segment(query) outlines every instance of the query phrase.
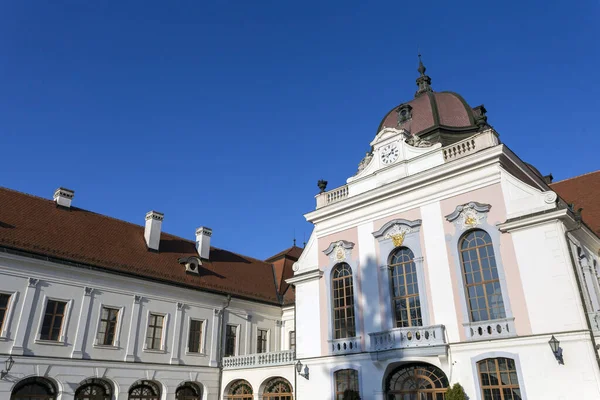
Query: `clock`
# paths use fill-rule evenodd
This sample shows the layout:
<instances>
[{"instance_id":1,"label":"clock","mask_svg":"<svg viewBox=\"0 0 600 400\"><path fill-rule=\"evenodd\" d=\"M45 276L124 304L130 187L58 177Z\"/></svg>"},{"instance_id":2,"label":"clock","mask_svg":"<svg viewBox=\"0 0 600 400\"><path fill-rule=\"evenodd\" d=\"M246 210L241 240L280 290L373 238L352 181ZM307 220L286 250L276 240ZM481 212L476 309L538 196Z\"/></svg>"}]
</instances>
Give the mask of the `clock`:
<instances>
[{"instance_id":1,"label":"clock","mask_svg":"<svg viewBox=\"0 0 600 400\"><path fill-rule=\"evenodd\" d=\"M397 159L399 155L399 151L396 145L394 144L389 144L381 149L381 161L385 164L390 164L397 160Z\"/></svg>"}]
</instances>

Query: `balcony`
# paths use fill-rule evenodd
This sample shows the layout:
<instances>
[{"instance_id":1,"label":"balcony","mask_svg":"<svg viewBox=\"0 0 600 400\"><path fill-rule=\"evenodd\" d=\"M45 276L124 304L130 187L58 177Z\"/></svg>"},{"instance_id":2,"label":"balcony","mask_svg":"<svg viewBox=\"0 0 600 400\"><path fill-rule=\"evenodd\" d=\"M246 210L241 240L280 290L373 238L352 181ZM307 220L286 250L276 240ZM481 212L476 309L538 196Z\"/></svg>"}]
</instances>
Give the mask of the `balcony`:
<instances>
[{"instance_id":1,"label":"balcony","mask_svg":"<svg viewBox=\"0 0 600 400\"><path fill-rule=\"evenodd\" d=\"M430 347L443 346L446 344L445 337L445 327L442 325L434 325L430 326L423 326L396 328L381 332L370 333L370 351L382 351L396 349L404 349L424 347Z\"/></svg>"},{"instance_id":2,"label":"balcony","mask_svg":"<svg viewBox=\"0 0 600 400\"><path fill-rule=\"evenodd\" d=\"M445 147L442 149L444 161L447 162L462 158L468 155L486 148L492 147L499 144L497 134L491 129L488 130L453 144Z\"/></svg>"},{"instance_id":3,"label":"balcony","mask_svg":"<svg viewBox=\"0 0 600 400\"><path fill-rule=\"evenodd\" d=\"M362 348L361 341L361 336L356 336L358 337L345 338L329 340L330 349L332 354L345 354L361 352Z\"/></svg>"},{"instance_id":4,"label":"balcony","mask_svg":"<svg viewBox=\"0 0 600 400\"><path fill-rule=\"evenodd\" d=\"M480 340L491 339L515 336L516 332L514 324L514 318L507 318L505 319L501 319L477 322L472 322L463 324L466 332L467 340Z\"/></svg>"},{"instance_id":5,"label":"balcony","mask_svg":"<svg viewBox=\"0 0 600 400\"><path fill-rule=\"evenodd\" d=\"M349 186L345 185L326 192L321 193L316 196L317 204L317 209L336 202L346 199L348 196L348 187Z\"/></svg>"},{"instance_id":6,"label":"balcony","mask_svg":"<svg viewBox=\"0 0 600 400\"><path fill-rule=\"evenodd\" d=\"M261 367L285 365L290 365L295 363L295 350L286 350L284 351L252 354L227 357L223 358L223 368L227 370Z\"/></svg>"}]
</instances>

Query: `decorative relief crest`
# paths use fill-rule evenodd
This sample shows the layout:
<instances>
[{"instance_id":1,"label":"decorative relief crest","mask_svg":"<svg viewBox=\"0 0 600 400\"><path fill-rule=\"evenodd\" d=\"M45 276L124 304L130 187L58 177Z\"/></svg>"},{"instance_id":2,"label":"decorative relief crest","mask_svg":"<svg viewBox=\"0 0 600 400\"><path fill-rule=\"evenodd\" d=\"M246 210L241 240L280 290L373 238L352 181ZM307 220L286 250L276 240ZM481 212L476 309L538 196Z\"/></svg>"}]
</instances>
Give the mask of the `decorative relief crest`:
<instances>
[{"instance_id":1,"label":"decorative relief crest","mask_svg":"<svg viewBox=\"0 0 600 400\"><path fill-rule=\"evenodd\" d=\"M39 281L39 279L30 277L29 279L28 277L28 286L31 287L36 287Z\"/></svg>"},{"instance_id":2,"label":"decorative relief crest","mask_svg":"<svg viewBox=\"0 0 600 400\"><path fill-rule=\"evenodd\" d=\"M457 206L454 212L446 216L446 219L450 222L454 222L458 228L463 229L475 228L485 221L487 217L487 213L491 209L491 205L474 202L470 202L463 205Z\"/></svg>"},{"instance_id":3,"label":"decorative relief crest","mask_svg":"<svg viewBox=\"0 0 600 400\"><path fill-rule=\"evenodd\" d=\"M354 246L354 243L342 240L336 242L332 242L326 250L324 250L324 253L329 256L332 262L336 263L345 261L351 259L351 251Z\"/></svg>"},{"instance_id":4,"label":"decorative relief crest","mask_svg":"<svg viewBox=\"0 0 600 400\"><path fill-rule=\"evenodd\" d=\"M403 219L396 219L386 223L377 231L372 234L379 240L391 239L393 241L394 247L399 247L403 245L406 235L418 231L421 224L421 220L410 221Z\"/></svg>"}]
</instances>

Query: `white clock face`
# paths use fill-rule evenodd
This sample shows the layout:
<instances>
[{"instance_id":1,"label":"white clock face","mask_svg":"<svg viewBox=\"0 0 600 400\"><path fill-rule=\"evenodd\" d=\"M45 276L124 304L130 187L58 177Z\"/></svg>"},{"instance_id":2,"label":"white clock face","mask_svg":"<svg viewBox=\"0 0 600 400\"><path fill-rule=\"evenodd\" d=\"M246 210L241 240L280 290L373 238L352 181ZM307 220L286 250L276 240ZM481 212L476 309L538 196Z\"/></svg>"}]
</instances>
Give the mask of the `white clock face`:
<instances>
[{"instance_id":1,"label":"white clock face","mask_svg":"<svg viewBox=\"0 0 600 400\"><path fill-rule=\"evenodd\" d=\"M399 151L395 144L391 144L386 146L381 149L381 159L384 164L390 164L397 160L399 153Z\"/></svg>"}]
</instances>

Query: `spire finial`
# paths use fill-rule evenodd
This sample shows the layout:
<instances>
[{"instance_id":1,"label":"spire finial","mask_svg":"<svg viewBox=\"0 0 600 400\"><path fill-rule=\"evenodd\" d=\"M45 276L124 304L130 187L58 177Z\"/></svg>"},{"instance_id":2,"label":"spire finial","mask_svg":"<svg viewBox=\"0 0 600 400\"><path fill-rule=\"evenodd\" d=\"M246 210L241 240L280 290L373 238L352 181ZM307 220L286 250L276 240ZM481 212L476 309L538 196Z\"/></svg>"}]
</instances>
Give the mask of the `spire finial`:
<instances>
[{"instance_id":1,"label":"spire finial","mask_svg":"<svg viewBox=\"0 0 600 400\"><path fill-rule=\"evenodd\" d=\"M430 85L431 85L431 79L429 76L425 75L426 69L422 61L420 51L418 54L419 64L418 71L420 74L416 81L418 88L417 92L415 94L415 98L422 94L426 92L432 92L433 90Z\"/></svg>"}]
</instances>

